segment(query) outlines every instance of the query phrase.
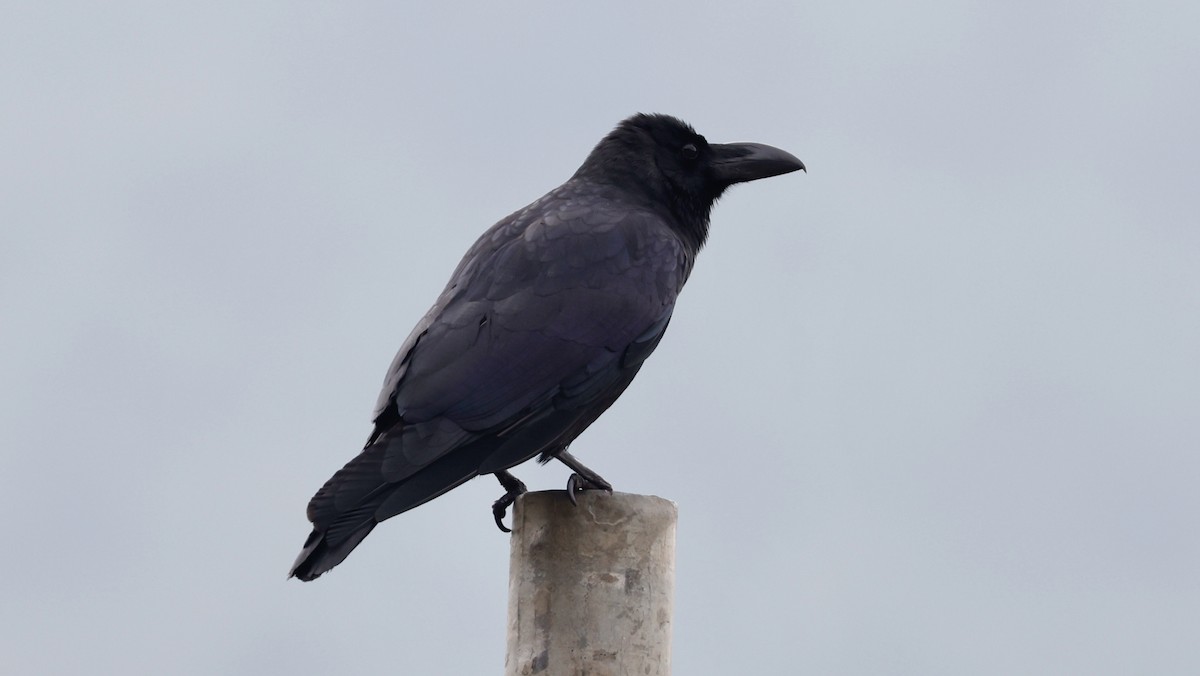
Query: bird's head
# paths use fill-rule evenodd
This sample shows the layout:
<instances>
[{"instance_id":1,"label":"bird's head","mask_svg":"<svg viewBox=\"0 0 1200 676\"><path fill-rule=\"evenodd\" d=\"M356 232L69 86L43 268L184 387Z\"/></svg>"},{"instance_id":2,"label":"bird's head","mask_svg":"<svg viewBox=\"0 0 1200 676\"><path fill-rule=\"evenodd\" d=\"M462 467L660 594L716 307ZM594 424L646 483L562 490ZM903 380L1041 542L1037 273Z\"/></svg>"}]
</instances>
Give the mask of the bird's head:
<instances>
[{"instance_id":1,"label":"bird's head","mask_svg":"<svg viewBox=\"0 0 1200 676\"><path fill-rule=\"evenodd\" d=\"M711 144L688 124L674 117L658 114L638 114L624 120L595 147L575 176L587 180L614 185L646 199L650 205L668 208L673 221L688 241L698 250L706 238L711 207L730 185L806 169L801 161L789 153L767 145L752 143Z\"/></svg>"}]
</instances>

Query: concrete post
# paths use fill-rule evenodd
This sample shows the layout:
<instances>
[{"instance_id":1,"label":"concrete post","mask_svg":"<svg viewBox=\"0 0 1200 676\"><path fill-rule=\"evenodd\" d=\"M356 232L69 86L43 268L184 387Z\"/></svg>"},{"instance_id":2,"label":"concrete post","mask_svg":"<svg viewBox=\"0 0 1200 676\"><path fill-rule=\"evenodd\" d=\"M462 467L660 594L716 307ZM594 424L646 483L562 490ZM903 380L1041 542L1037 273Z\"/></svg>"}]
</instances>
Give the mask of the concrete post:
<instances>
[{"instance_id":1,"label":"concrete post","mask_svg":"<svg viewBox=\"0 0 1200 676\"><path fill-rule=\"evenodd\" d=\"M677 513L675 503L655 496L588 491L577 494L578 506L571 505L564 490L525 493L515 502L511 545L506 676L669 676L674 579L674 554Z\"/></svg>"}]
</instances>

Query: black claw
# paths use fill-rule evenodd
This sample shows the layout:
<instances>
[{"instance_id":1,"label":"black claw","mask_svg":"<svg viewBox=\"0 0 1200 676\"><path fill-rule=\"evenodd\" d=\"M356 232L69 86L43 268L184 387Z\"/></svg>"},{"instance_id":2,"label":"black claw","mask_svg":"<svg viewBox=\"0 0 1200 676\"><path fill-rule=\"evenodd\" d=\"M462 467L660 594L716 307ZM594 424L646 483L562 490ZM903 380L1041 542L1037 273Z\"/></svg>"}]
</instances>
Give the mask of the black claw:
<instances>
[{"instance_id":1,"label":"black claw","mask_svg":"<svg viewBox=\"0 0 1200 676\"><path fill-rule=\"evenodd\" d=\"M613 492L612 486L602 478L594 474L589 477L576 472L571 474L567 483L567 491L568 497L572 504L577 506L577 502L576 493L588 490L597 490L604 491L610 494Z\"/></svg>"},{"instance_id":2,"label":"black claw","mask_svg":"<svg viewBox=\"0 0 1200 676\"><path fill-rule=\"evenodd\" d=\"M611 494L613 490L612 486L595 472L585 466L564 448L555 455L559 460L572 469L573 473L568 480L567 487L568 497L573 505L577 505L576 492L584 490L602 490Z\"/></svg>"},{"instance_id":3,"label":"black claw","mask_svg":"<svg viewBox=\"0 0 1200 676\"><path fill-rule=\"evenodd\" d=\"M493 503L492 508L494 519L497 526L502 532L510 533L511 529L505 526L502 521L506 514L508 507L514 504L517 498L527 490L526 486L514 476L506 471L495 473L495 475L507 492Z\"/></svg>"},{"instance_id":4,"label":"black claw","mask_svg":"<svg viewBox=\"0 0 1200 676\"><path fill-rule=\"evenodd\" d=\"M568 497L573 506L577 506L576 491L583 489L578 484L579 475L573 472L568 479L566 491L567 490Z\"/></svg>"},{"instance_id":5,"label":"black claw","mask_svg":"<svg viewBox=\"0 0 1200 676\"><path fill-rule=\"evenodd\" d=\"M502 532L510 533L511 529L505 526L502 521L506 515L507 507L514 501L507 499L507 495L493 503L492 507L495 523Z\"/></svg>"}]
</instances>

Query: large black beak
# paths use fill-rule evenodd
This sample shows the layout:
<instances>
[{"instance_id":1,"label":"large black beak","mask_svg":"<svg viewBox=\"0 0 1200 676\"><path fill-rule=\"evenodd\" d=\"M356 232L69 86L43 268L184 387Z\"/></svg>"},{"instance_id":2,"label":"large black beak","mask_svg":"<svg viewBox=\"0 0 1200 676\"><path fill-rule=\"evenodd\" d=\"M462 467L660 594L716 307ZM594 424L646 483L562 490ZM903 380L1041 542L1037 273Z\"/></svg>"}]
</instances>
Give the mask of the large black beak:
<instances>
[{"instance_id":1,"label":"large black beak","mask_svg":"<svg viewBox=\"0 0 1200 676\"><path fill-rule=\"evenodd\" d=\"M806 169L802 161L786 151L767 145L754 143L736 143L732 144L710 144L713 153L712 164L718 180L725 185L751 181Z\"/></svg>"}]
</instances>

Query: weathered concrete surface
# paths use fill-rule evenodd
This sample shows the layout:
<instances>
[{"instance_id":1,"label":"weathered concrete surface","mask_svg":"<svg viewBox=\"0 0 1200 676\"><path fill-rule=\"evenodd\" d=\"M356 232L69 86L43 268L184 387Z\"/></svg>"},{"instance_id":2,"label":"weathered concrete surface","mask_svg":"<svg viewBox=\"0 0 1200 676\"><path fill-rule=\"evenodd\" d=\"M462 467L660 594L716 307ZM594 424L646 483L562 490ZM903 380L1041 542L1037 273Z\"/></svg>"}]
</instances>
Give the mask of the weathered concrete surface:
<instances>
[{"instance_id":1,"label":"weathered concrete surface","mask_svg":"<svg viewBox=\"0 0 1200 676\"><path fill-rule=\"evenodd\" d=\"M674 582L674 556L677 509L673 502L654 496L589 491L577 494L578 506L571 505L564 490L527 493L516 501L511 546L506 676L669 676Z\"/></svg>"}]
</instances>

